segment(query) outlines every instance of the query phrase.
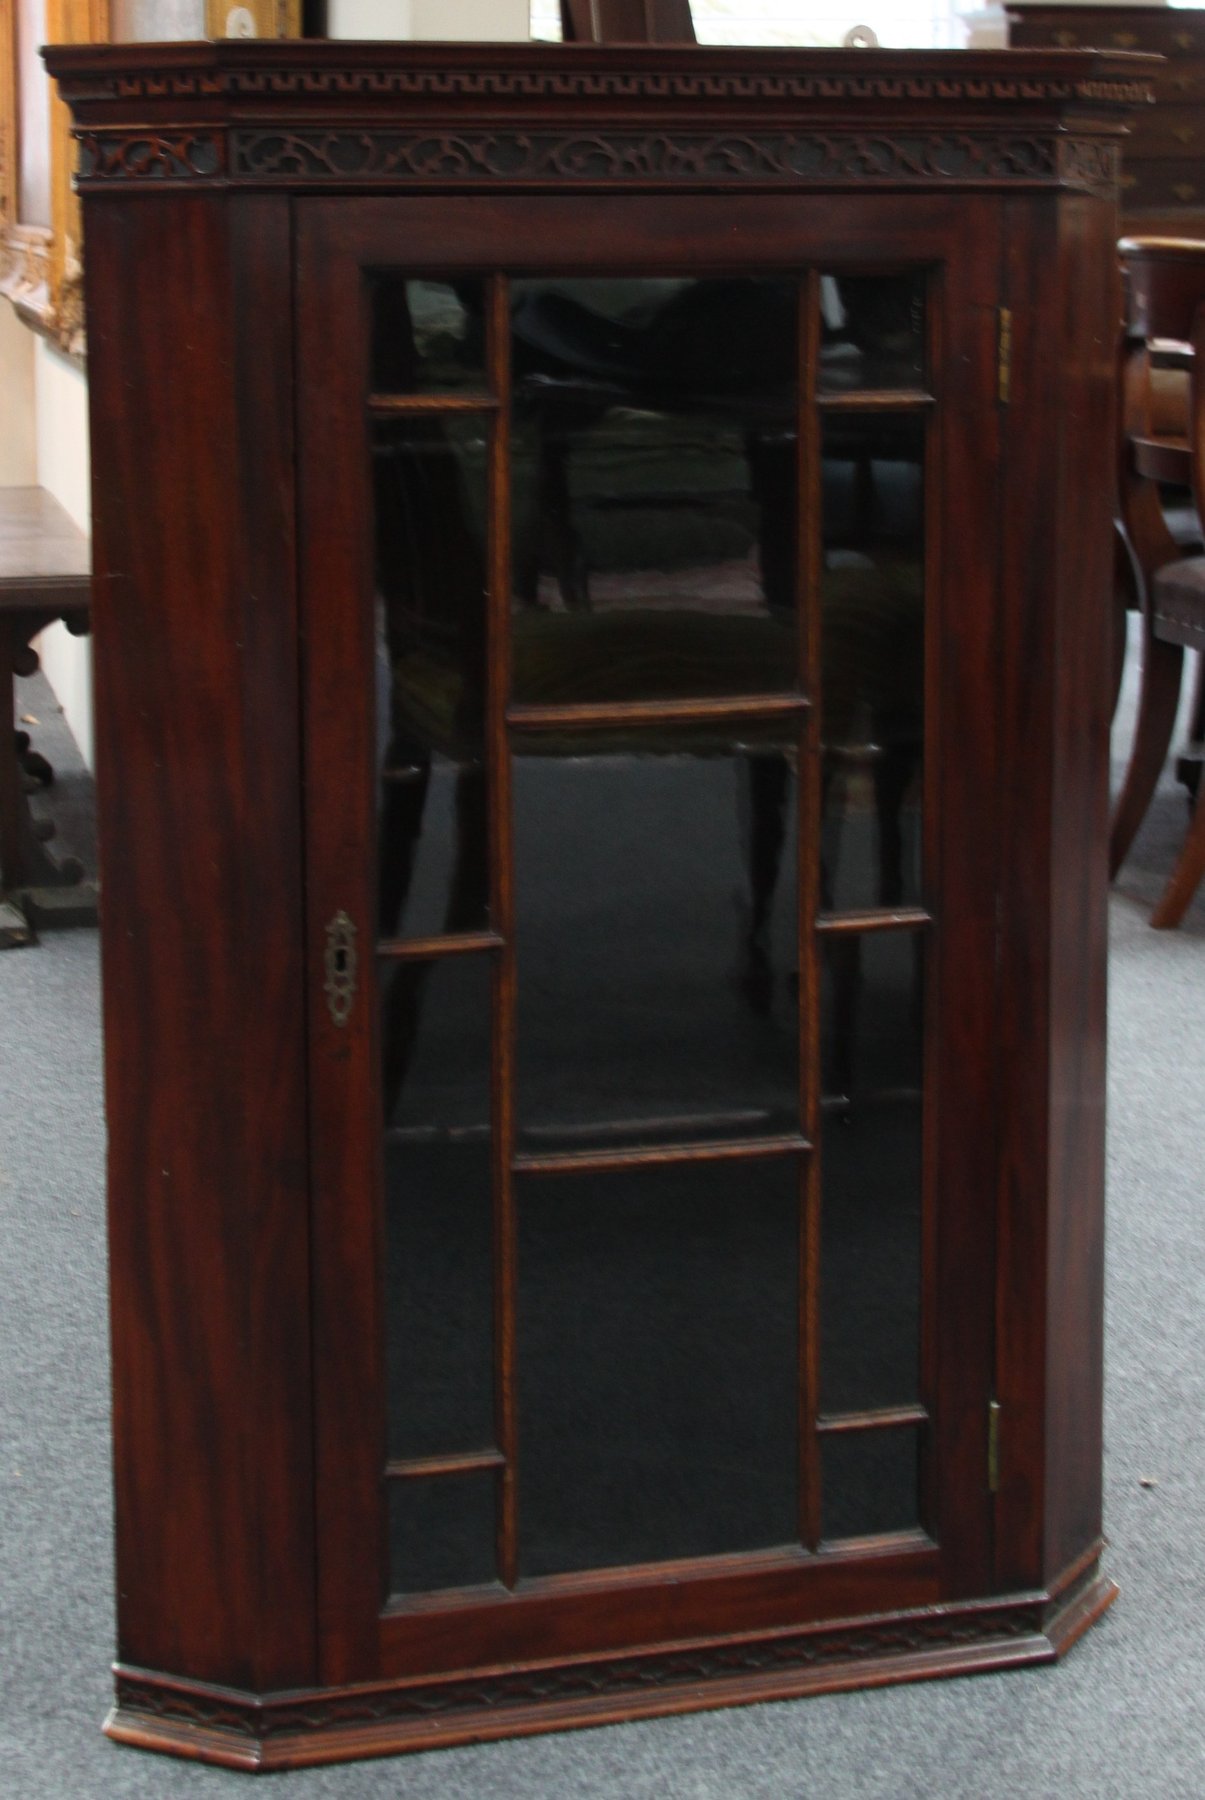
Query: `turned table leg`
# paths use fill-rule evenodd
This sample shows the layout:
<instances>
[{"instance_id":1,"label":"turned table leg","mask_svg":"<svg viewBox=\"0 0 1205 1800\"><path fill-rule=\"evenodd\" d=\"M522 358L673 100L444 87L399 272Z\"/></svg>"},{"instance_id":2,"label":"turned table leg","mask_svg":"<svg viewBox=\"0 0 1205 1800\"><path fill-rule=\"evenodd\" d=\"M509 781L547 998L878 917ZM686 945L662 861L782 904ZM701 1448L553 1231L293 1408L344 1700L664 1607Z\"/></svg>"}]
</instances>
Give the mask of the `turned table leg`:
<instances>
[{"instance_id":1,"label":"turned table leg","mask_svg":"<svg viewBox=\"0 0 1205 1800\"><path fill-rule=\"evenodd\" d=\"M22 879L22 812L24 804L21 766L16 743L14 694L14 628L11 620L0 616L0 947L15 947L30 942L33 935L23 912L6 898L19 887Z\"/></svg>"},{"instance_id":2,"label":"turned table leg","mask_svg":"<svg viewBox=\"0 0 1205 1800\"><path fill-rule=\"evenodd\" d=\"M15 727L13 633L11 621L0 617L0 891L10 891L21 884L21 817L23 805L21 769L17 748Z\"/></svg>"}]
</instances>

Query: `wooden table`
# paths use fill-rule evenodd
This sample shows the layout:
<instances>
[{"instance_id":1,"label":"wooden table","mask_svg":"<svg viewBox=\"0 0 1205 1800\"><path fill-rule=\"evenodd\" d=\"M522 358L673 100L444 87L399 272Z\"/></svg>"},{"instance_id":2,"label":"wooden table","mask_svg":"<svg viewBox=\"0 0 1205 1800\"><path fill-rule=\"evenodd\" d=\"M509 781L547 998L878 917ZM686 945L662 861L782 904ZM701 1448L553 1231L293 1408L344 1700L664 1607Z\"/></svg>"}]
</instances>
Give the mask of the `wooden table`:
<instances>
[{"instance_id":1,"label":"wooden table","mask_svg":"<svg viewBox=\"0 0 1205 1800\"><path fill-rule=\"evenodd\" d=\"M0 488L0 746L15 743L16 755L0 754L0 948L32 942L36 925L96 923L96 891L75 859L55 860L48 852L28 808L24 788L31 761L26 735L15 731L13 676L36 673L40 661L31 641L48 625L61 618L75 636L88 632L90 600L90 548L88 540L54 498L41 487Z\"/></svg>"}]
</instances>

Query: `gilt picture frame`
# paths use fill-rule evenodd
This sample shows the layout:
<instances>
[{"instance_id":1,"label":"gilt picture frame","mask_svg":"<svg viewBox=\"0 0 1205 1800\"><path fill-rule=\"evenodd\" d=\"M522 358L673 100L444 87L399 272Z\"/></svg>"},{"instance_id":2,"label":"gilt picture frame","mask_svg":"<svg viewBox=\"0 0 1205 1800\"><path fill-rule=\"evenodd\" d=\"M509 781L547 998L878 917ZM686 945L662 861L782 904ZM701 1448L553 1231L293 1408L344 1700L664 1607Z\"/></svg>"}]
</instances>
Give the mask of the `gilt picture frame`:
<instances>
[{"instance_id":1,"label":"gilt picture frame","mask_svg":"<svg viewBox=\"0 0 1205 1800\"><path fill-rule=\"evenodd\" d=\"M82 240L79 202L74 190L75 150L68 110L51 83L48 114L21 120L21 75L44 44L105 43L119 35L119 0L43 0L40 40L33 43L29 16L38 9L15 0L0 0L0 294L9 300L23 321L72 359L82 360L85 353ZM302 0L253 0L236 6L229 0L205 0L204 21L205 36L300 36ZM49 172L49 217L36 220L22 216L22 160L33 156L47 164Z\"/></svg>"}]
</instances>

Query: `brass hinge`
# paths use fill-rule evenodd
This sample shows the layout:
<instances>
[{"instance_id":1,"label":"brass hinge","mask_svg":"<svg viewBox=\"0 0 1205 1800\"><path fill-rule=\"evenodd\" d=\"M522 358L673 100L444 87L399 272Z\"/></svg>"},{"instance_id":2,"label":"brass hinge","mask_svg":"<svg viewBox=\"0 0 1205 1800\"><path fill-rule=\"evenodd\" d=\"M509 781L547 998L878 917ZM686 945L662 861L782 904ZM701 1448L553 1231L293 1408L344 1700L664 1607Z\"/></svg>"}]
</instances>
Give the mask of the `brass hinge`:
<instances>
[{"instance_id":1,"label":"brass hinge","mask_svg":"<svg viewBox=\"0 0 1205 1800\"><path fill-rule=\"evenodd\" d=\"M1010 402L1012 346L1012 319L1011 310L1001 307L998 311L998 397L1001 404L1007 406Z\"/></svg>"},{"instance_id":2,"label":"brass hinge","mask_svg":"<svg viewBox=\"0 0 1205 1800\"><path fill-rule=\"evenodd\" d=\"M1001 1407L995 1399L989 1403L988 1414L988 1491L993 1494L999 1492L999 1435Z\"/></svg>"}]
</instances>

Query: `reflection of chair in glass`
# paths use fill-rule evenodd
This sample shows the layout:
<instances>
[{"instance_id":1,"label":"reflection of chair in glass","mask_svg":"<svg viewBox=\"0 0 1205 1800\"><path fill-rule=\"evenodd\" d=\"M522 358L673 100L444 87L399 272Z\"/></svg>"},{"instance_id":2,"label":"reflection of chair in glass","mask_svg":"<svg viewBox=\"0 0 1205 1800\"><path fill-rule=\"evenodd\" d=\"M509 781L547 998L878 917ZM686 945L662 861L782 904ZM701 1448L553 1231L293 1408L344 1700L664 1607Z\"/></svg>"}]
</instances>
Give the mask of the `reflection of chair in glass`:
<instances>
[{"instance_id":1,"label":"reflection of chair in glass","mask_svg":"<svg viewBox=\"0 0 1205 1800\"><path fill-rule=\"evenodd\" d=\"M1150 804L1167 756L1180 701L1185 646L1194 647L1193 636L1161 622L1157 591L1175 565L1200 548L1200 519L1184 509L1169 511L1163 503L1166 487L1187 488L1196 482L1189 406L1196 417L1196 360L1193 336L1205 295L1205 244L1180 239L1132 238L1120 244L1128 288L1124 382L1124 441L1120 474L1120 502L1142 622L1142 683L1138 692L1138 718L1122 790L1113 811L1110 838L1110 874L1117 875ZM1194 724L1199 737L1204 688L1199 688Z\"/></svg>"},{"instance_id":2,"label":"reflection of chair in glass","mask_svg":"<svg viewBox=\"0 0 1205 1800\"><path fill-rule=\"evenodd\" d=\"M821 908L844 911L852 902L896 910L918 892L919 786L923 752L924 638L921 459L924 439L914 423L887 418L865 421L861 431L835 425L825 436L826 564L822 577L823 713L822 812L830 824L821 847ZM859 1085L857 1049L863 994L863 938L856 934L826 938L831 1028L825 1048L825 1092L831 1102L850 1103ZM856 865L869 856L872 866L851 875L842 876L841 861ZM874 471L868 495L857 473L861 462ZM920 999L919 939L914 1002Z\"/></svg>"},{"instance_id":3,"label":"reflection of chair in glass","mask_svg":"<svg viewBox=\"0 0 1205 1800\"><path fill-rule=\"evenodd\" d=\"M388 734L380 766L378 858L378 928L383 938L414 934L407 917L431 789L433 758L436 748L454 764L453 841L441 930L448 933L479 928L487 923L487 797L483 762L485 569L480 533L475 529L460 469L438 423L410 419L377 444L374 462L381 653L389 679ZM382 988L382 1060L386 1117L391 1112L408 1068L429 965L400 962Z\"/></svg>"},{"instance_id":4,"label":"reflection of chair in glass","mask_svg":"<svg viewBox=\"0 0 1205 1800\"><path fill-rule=\"evenodd\" d=\"M610 281L520 285L513 306L515 410L516 677L523 700L668 699L714 694L792 692L796 683L795 593L797 292L778 281ZM791 770L785 755L768 748L746 756L743 781L748 820L749 894L743 898L744 992L754 1010L768 1009L774 988L768 934L782 851Z\"/></svg>"},{"instance_id":5,"label":"reflection of chair in glass","mask_svg":"<svg viewBox=\"0 0 1205 1800\"><path fill-rule=\"evenodd\" d=\"M606 516L607 557L633 557L632 575L666 575L693 543L706 563L704 514L733 526L753 511L764 608L784 616L794 607L795 295L792 285L770 281L607 281L517 285L513 317L517 455L527 472L524 494L516 496L516 591L529 611L553 605L580 612L593 611L592 578L603 575L585 537L585 526ZM722 609L698 592L673 626L679 669L686 671L712 638L732 691L740 691L741 670L732 664L732 640L715 621ZM735 487L726 488L716 472L734 459L741 463ZM765 688L764 672L749 683L749 692ZM750 644L757 634L745 626L740 643ZM654 628L647 617L641 631L649 639ZM666 594L652 604L668 613ZM781 685L793 679L788 659ZM698 480L683 481L686 465ZM541 572L549 579L541 600Z\"/></svg>"},{"instance_id":6,"label":"reflection of chair in glass","mask_svg":"<svg viewBox=\"0 0 1205 1800\"><path fill-rule=\"evenodd\" d=\"M915 421L886 418L829 426L825 436L825 567L822 577L825 797L830 804L839 786L856 795L871 786L876 829L874 884L867 879L862 903L897 908L916 874L908 869L904 814L919 774L923 743L924 625L921 463L924 439ZM822 901L826 909L840 903L831 850ZM875 470L868 511L857 471L863 460Z\"/></svg>"}]
</instances>

